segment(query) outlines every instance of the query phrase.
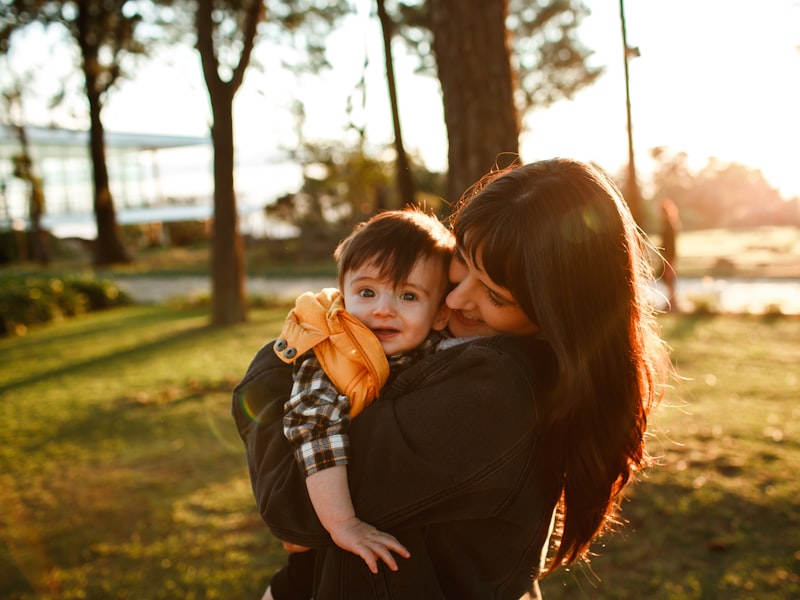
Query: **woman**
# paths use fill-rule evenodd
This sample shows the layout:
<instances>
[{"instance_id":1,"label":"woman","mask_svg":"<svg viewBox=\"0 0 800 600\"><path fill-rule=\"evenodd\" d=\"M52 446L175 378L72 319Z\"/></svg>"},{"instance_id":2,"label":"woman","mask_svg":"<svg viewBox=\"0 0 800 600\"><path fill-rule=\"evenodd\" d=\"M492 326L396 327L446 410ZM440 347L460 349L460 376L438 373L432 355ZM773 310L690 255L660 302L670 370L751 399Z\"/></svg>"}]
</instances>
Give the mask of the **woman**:
<instances>
[{"instance_id":1,"label":"woman","mask_svg":"<svg viewBox=\"0 0 800 600\"><path fill-rule=\"evenodd\" d=\"M539 576L584 557L592 540L614 521L623 489L633 473L649 463L643 443L648 411L659 396L659 368L668 363L647 300L649 268L638 231L615 185L596 168L574 161L556 158L492 174L465 195L452 218L458 251L449 271L454 288L447 297L456 334L497 332L439 352L404 371L384 389L380 399L351 423L350 435L353 459L348 468L354 505L363 519L392 534L410 551L410 558L400 560L397 573L384 569L373 576L357 557L335 548L315 517L302 479L278 425L269 423L288 393L286 372L272 360L269 347L260 351L234 395L234 415L246 447L254 490L262 516L277 537L290 543L316 547L314 598L516 598L535 591ZM546 560L553 530L553 555Z\"/></svg>"}]
</instances>

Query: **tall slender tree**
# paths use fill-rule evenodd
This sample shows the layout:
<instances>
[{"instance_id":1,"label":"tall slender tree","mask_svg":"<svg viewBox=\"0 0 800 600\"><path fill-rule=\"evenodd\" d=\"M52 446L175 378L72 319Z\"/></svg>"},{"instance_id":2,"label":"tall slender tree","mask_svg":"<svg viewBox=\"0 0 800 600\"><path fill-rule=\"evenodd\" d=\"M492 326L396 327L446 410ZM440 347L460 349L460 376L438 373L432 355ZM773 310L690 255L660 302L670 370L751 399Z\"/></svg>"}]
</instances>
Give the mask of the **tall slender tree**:
<instances>
[{"instance_id":1,"label":"tall slender tree","mask_svg":"<svg viewBox=\"0 0 800 600\"><path fill-rule=\"evenodd\" d=\"M230 77L225 81L220 74L220 64L215 46L214 0L199 0L196 14L197 44L212 110L211 134L214 148L214 214L212 244L212 321L216 326L245 321L246 317L243 244L239 230L234 178L233 99L243 81L255 41L257 26L264 19L265 9L262 0L250 0L242 5L241 50L238 61L230 70Z\"/></svg>"},{"instance_id":2,"label":"tall slender tree","mask_svg":"<svg viewBox=\"0 0 800 600\"><path fill-rule=\"evenodd\" d=\"M28 258L28 251L31 259L45 265L50 261L49 244L41 223L45 207L44 183L31 152L24 116L24 100L31 90L25 87L32 77L30 70L20 74L12 74L4 84L8 87L0 92L0 117L15 132L19 147L19 152L12 155L12 175L24 181L28 187L28 214L29 220L27 236L27 244L20 244L20 259L24 260Z\"/></svg>"},{"instance_id":3,"label":"tall slender tree","mask_svg":"<svg viewBox=\"0 0 800 600\"><path fill-rule=\"evenodd\" d=\"M346 4L331 4L322 0L196 0L196 46L200 55L212 111L211 135L214 148L214 216L212 246L212 324L226 325L246 321L245 273L242 238L239 231L234 172L233 100L242 83L261 29L264 36L273 38L300 35L308 60L303 67L315 70L324 65L324 39L332 24L350 9Z\"/></svg>"},{"instance_id":4,"label":"tall slender tree","mask_svg":"<svg viewBox=\"0 0 800 600\"><path fill-rule=\"evenodd\" d=\"M126 57L145 53L147 44L135 34L142 19L136 0L75 0L71 1L45 0L13 0L2 4L0 17L0 52L7 52L13 35L33 23L40 23L46 26L61 26L72 38L80 50L85 94L87 102L90 138L89 149L93 171L93 202L97 228L97 237L94 247L94 263L100 265L131 261L130 255L122 242L110 187L106 156L105 135L101 114L107 94L124 74L123 62Z\"/></svg>"},{"instance_id":5,"label":"tall slender tree","mask_svg":"<svg viewBox=\"0 0 800 600\"><path fill-rule=\"evenodd\" d=\"M403 143L397 87L395 76L392 46L395 27L393 20L386 10L385 0L377 0L377 11L382 31L384 46L384 53L387 82L395 138L394 142L396 158L396 178L401 200L404 205L415 205L415 194L413 178L410 163Z\"/></svg>"}]
</instances>

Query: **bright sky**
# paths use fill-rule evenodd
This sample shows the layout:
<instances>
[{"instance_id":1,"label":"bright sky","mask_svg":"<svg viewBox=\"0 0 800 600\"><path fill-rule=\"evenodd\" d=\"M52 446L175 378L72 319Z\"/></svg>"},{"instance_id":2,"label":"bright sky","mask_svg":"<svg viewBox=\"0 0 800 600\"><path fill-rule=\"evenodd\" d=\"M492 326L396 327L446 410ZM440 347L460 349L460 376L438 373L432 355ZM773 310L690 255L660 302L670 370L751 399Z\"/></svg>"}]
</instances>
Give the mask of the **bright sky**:
<instances>
[{"instance_id":1,"label":"bright sky","mask_svg":"<svg viewBox=\"0 0 800 600\"><path fill-rule=\"evenodd\" d=\"M625 3L628 45L640 47L641 56L630 62L633 132L640 178L646 183L650 149L657 146L687 153L693 166L702 167L711 156L761 169L769 181L787 197L800 194L800 0L629 0ZM345 101L360 77L366 51L369 55L365 119L368 140L376 144L391 143L392 135L380 34L376 19L367 18L368 0L358 0L363 10L346 31L336 34L327 47L334 70L322 79L308 78L300 85L276 67L278 58L261 53L265 74L249 76L236 101L237 184L244 187L258 187L267 197L296 188L297 175L285 170L267 176L264 165L281 157L281 148L294 143L293 122L286 109L295 97L307 101L307 136L331 139L343 137ZM592 11L580 30L582 41L596 52L591 61L607 68L598 83L575 98L529 114L521 142L522 159L526 161L562 155L596 162L615 175L627 163L627 144L624 75L619 3L608 0L584 0ZM107 130L204 135L209 121L208 102L196 53L188 48L174 59L181 71L151 66L109 99L103 114ZM446 136L437 81L414 74L414 59L398 57L397 72L404 140L408 149L420 153L432 169L446 168Z\"/></svg>"}]
</instances>

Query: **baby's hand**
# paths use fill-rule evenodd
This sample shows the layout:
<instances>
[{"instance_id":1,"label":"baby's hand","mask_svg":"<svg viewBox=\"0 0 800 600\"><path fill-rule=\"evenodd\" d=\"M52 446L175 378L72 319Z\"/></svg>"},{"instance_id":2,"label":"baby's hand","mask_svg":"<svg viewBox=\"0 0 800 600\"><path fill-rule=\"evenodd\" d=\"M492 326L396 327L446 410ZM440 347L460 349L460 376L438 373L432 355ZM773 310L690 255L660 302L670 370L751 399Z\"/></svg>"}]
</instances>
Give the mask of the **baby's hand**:
<instances>
[{"instance_id":1,"label":"baby's hand","mask_svg":"<svg viewBox=\"0 0 800 600\"><path fill-rule=\"evenodd\" d=\"M409 551L392 535L378 530L373 526L354 517L339 523L330 531L333 541L341 548L349 551L361 557L366 563L372 573L377 574L378 570L377 560L381 559L392 571L398 571L398 566L392 554L394 552L405 558L411 557Z\"/></svg>"}]
</instances>

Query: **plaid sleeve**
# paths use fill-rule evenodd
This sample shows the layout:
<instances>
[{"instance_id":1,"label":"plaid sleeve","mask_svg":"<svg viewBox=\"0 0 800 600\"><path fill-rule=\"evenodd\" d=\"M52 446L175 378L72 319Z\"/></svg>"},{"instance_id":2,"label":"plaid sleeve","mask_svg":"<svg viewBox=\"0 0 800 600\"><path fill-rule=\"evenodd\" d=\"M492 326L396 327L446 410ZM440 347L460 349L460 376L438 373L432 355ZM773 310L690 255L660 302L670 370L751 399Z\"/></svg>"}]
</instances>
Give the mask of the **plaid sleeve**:
<instances>
[{"instance_id":1,"label":"plaid sleeve","mask_svg":"<svg viewBox=\"0 0 800 600\"><path fill-rule=\"evenodd\" d=\"M347 464L349 456L349 441L346 431L349 421L349 411L350 407L348 398L340 393L327 376L312 351L304 360L298 362L299 366L295 369L294 382L291 395L284 408L284 435L293 447L296 459L304 470L307 476L318 471L335 466Z\"/></svg>"}]
</instances>

